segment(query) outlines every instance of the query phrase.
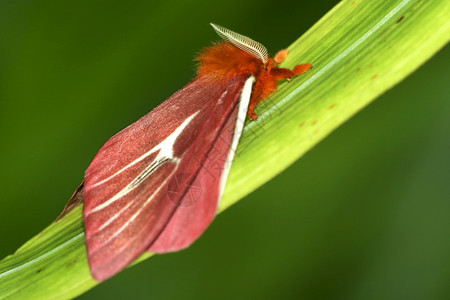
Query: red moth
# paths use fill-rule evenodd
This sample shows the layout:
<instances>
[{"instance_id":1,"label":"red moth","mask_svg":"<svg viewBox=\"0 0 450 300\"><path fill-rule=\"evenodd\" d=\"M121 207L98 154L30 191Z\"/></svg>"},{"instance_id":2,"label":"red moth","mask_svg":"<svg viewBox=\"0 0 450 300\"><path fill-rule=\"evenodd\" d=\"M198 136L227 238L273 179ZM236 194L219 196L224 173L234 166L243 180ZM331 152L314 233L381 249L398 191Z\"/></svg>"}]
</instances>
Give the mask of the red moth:
<instances>
[{"instance_id":1,"label":"red moth","mask_svg":"<svg viewBox=\"0 0 450 300\"><path fill-rule=\"evenodd\" d=\"M287 56L287 50L280 51L273 59L268 57L266 48L258 42L217 25L211 24L216 31L225 41L206 48L197 57L199 64L197 75L194 79L153 110L109 139L98 152L85 173L83 221L85 226L85 238L88 262L92 276L98 281L104 280L118 272L145 251L160 253L175 251L188 247L201 235L214 218L243 126L246 115L253 121L257 118L253 106L276 90L277 81L298 75L310 69L310 64L297 65L292 71L275 67Z\"/></svg>"}]
</instances>

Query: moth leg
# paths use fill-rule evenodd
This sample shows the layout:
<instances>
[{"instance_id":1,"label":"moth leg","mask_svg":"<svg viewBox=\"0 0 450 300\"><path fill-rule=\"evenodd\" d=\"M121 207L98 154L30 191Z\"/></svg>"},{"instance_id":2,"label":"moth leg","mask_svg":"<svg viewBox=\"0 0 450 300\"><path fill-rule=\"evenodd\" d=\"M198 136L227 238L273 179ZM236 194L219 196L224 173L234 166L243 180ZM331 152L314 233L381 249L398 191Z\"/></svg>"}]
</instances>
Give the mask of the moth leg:
<instances>
[{"instance_id":1,"label":"moth leg","mask_svg":"<svg viewBox=\"0 0 450 300\"><path fill-rule=\"evenodd\" d=\"M312 65L309 63L304 64L296 65L293 70L294 75L296 76L306 72L307 71L312 68Z\"/></svg>"},{"instance_id":2,"label":"moth leg","mask_svg":"<svg viewBox=\"0 0 450 300\"><path fill-rule=\"evenodd\" d=\"M255 105L254 101L253 103L250 103L249 106L247 114L249 119L253 121L257 120L258 116L255 112L254 109Z\"/></svg>"},{"instance_id":3,"label":"moth leg","mask_svg":"<svg viewBox=\"0 0 450 300\"><path fill-rule=\"evenodd\" d=\"M275 55L273 59L275 64L275 65L279 65L280 63L284 61L288 53L288 49L283 49L279 51L275 54Z\"/></svg>"},{"instance_id":4,"label":"moth leg","mask_svg":"<svg viewBox=\"0 0 450 300\"><path fill-rule=\"evenodd\" d=\"M283 68L274 68L271 70L271 74L275 80L279 81L280 80L285 79L289 80L293 77L301 74L306 72L307 71L312 67L311 64L307 63L308 64L302 64L295 66L293 70L291 70Z\"/></svg>"}]
</instances>

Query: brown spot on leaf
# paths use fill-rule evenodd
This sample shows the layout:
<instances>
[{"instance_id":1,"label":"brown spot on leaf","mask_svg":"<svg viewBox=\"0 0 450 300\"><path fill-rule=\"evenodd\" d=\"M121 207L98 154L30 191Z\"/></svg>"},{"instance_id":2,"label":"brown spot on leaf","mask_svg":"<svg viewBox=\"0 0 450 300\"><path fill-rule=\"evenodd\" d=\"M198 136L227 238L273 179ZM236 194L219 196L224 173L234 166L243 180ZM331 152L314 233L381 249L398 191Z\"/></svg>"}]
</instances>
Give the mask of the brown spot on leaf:
<instances>
[{"instance_id":1,"label":"brown spot on leaf","mask_svg":"<svg viewBox=\"0 0 450 300\"><path fill-rule=\"evenodd\" d=\"M337 104L333 104L329 106L328 109L330 109L330 110L334 108L336 105Z\"/></svg>"},{"instance_id":2,"label":"brown spot on leaf","mask_svg":"<svg viewBox=\"0 0 450 300\"><path fill-rule=\"evenodd\" d=\"M70 262L66 264L66 268L68 268L72 265L76 263L78 260L78 258L76 258Z\"/></svg>"},{"instance_id":3,"label":"brown spot on leaf","mask_svg":"<svg viewBox=\"0 0 450 300\"><path fill-rule=\"evenodd\" d=\"M361 70L359 66L355 71L355 72L359 72Z\"/></svg>"},{"instance_id":4,"label":"brown spot on leaf","mask_svg":"<svg viewBox=\"0 0 450 300\"><path fill-rule=\"evenodd\" d=\"M372 76L371 79L372 80L376 79L378 76L378 74L376 74Z\"/></svg>"},{"instance_id":5,"label":"brown spot on leaf","mask_svg":"<svg viewBox=\"0 0 450 300\"><path fill-rule=\"evenodd\" d=\"M317 120L314 120L311 124L314 126L316 123L317 125Z\"/></svg>"},{"instance_id":6,"label":"brown spot on leaf","mask_svg":"<svg viewBox=\"0 0 450 300\"><path fill-rule=\"evenodd\" d=\"M305 122L302 122L297 126L302 127L305 123Z\"/></svg>"},{"instance_id":7,"label":"brown spot on leaf","mask_svg":"<svg viewBox=\"0 0 450 300\"><path fill-rule=\"evenodd\" d=\"M396 22L397 24L401 22L404 18L404 16L400 17Z\"/></svg>"}]
</instances>

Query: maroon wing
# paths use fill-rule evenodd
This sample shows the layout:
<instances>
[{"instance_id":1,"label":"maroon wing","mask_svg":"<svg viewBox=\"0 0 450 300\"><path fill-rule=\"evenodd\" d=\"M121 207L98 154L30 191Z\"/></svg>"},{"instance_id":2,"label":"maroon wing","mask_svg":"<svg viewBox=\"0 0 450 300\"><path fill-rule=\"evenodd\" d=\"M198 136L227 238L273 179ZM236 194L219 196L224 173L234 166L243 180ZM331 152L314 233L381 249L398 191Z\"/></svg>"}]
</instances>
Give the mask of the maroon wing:
<instances>
[{"instance_id":1,"label":"maroon wing","mask_svg":"<svg viewBox=\"0 0 450 300\"><path fill-rule=\"evenodd\" d=\"M209 151L199 171L195 174L177 174L176 180L173 186L169 185L169 193L175 191L177 184L186 184L188 189L180 199L178 203L178 207L167 225L149 249L150 252L162 253L170 251L176 251L187 247L202 234L213 219L216 213L218 201L220 197L222 187L221 180L223 176L227 176L233 157L235 149L230 149L235 130L236 120L238 116L238 106L236 106Z\"/></svg>"},{"instance_id":2,"label":"maroon wing","mask_svg":"<svg viewBox=\"0 0 450 300\"><path fill-rule=\"evenodd\" d=\"M111 138L101 148L88 168L85 175L84 207L83 214L88 261L93 277L99 281L106 279L118 272L148 248L154 243L154 249L159 252L173 251L188 246L204 231L215 215L220 192L220 180L224 162L214 159L211 154L216 151L222 154L229 151L229 142L232 138L237 106L247 77L237 76L227 82L210 81L200 77L196 78L152 111ZM218 170L210 169L215 162Z\"/></svg>"}]
</instances>

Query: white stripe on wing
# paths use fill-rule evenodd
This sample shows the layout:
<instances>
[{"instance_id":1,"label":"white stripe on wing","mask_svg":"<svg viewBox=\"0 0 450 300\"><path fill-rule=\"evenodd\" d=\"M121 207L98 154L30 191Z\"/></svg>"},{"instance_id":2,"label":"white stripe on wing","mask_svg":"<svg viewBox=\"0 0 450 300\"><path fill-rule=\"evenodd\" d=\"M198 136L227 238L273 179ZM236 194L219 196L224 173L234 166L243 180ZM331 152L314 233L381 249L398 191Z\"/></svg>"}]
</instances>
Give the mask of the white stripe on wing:
<instances>
[{"instance_id":1,"label":"white stripe on wing","mask_svg":"<svg viewBox=\"0 0 450 300\"><path fill-rule=\"evenodd\" d=\"M234 132L229 150L225 162L224 169L221 175L220 181L219 198L219 202L221 198L225 187L227 179L231 166L239 140L243 130L243 128L247 113L253 85L255 78L251 75L245 82L240 98L236 122Z\"/></svg>"},{"instance_id":2,"label":"white stripe on wing","mask_svg":"<svg viewBox=\"0 0 450 300\"><path fill-rule=\"evenodd\" d=\"M121 172L137 163L147 157L151 154L159 150L159 152L154 161L150 164L134 179L124 188L108 200L90 210L85 212L85 216L99 211L107 207L131 191L139 185L139 183L149 176L164 162L169 160L175 162L178 158L173 157L173 147L176 140L187 126L198 113L200 111L197 111L186 119L179 127L160 143L123 168L107 178L93 185L92 189L108 181L121 173ZM122 210L117 213L121 214Z\"/></svg>"}]
</instances>

